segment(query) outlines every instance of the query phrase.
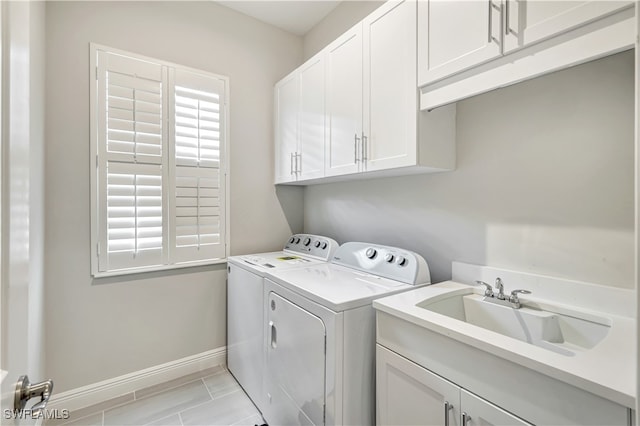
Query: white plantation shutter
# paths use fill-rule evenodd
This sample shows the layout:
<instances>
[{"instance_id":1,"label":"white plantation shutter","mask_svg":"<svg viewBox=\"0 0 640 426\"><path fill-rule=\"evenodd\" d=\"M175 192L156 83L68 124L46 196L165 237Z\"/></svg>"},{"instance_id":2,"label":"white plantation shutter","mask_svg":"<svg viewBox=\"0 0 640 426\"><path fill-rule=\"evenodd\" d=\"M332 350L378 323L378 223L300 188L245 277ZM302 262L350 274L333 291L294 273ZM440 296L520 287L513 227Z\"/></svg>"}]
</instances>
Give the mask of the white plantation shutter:
<instances>
[{"instance_id":1,"label":"white plantation shutter","mask_svg":"<svg viewBox=\"0 0 640 426\"><path fill-rule=\"evenodd\" d=\"M103 206L99 227L99 271L105 271L161 265L167 261L163 238L164 213L162 190L163 186L162 156L163 124L163 83L165 71L162 65L111 53L98 51L98 145L99 201Z\"/></svg>"},{"instance_id":2,"label":"white plantation shutter","mask_svg":"<svg viewBox=\"0 0 640 426\"><path fill-rule=\"evenodd\" d=\"M171 201L172 232L170 245L172 258L179 262L197 259L223 258L225 253L224 213L225 209L224 186L225 182L221 167L221 160L224 156L223 135L225 87L224 80L183 70L170 70L169 77L173 91L173 142L170 154L170 170L175 183Z\"/></svg>"},{"instance_id":3,"label":"white plantation shutter","mask_svg":"<svg viewBox=\"0 0 640 426\"><path fill-rule=\"evenodd\" d=\"M92 151L96 158L95 170L92 174L93 188L92 221L95 252L93 274L97 275L159 269L193 263L204 264L226 257L226 209L225 136L227 84L226 78L190 70L174 65L125 53L116 53L92 46L95 60L96 85L92 89L92 131L95 135Z\"/></svg>"}]
</instances>

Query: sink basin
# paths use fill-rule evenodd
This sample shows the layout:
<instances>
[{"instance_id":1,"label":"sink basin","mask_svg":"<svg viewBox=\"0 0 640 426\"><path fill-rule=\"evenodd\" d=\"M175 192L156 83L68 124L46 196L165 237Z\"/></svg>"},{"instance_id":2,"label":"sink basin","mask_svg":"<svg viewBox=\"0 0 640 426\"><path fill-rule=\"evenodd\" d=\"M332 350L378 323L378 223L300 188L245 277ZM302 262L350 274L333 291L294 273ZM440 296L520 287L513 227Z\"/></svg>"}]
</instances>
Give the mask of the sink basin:
<instances>
[{"instance_id":1,"label":"sink basin","mask_svg":"<svg viewBox=\"0 0 640 426\"><path fill-rule=\"evenodd\" d=\"M446 294L442 297L430 298L420 302L416 306L475 326L543 348L565 356L573 356L577 353L586 351L594 347L606 337L611 327L611 322L608 318L584 313L561 307L532 305L525 304L519 309L498 305L484 300L484 296L472 293L471 288L468 293Z\"/></svg>"}]
</instances>

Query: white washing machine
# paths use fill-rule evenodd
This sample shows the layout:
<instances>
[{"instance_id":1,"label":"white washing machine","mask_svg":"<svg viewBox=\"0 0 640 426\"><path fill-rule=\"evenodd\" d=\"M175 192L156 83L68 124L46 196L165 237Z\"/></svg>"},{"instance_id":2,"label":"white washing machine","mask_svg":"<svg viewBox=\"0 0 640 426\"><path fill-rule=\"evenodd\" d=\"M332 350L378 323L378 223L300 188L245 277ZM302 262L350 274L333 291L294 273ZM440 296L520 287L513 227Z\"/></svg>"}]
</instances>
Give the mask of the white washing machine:
<instances>
[{"instance_id":1,"label":"white washing machine","mask_svg":"<svg viewBox=\"0 0 640 426\"><path fill-rule=\"evenodd\" d=\"M375 299L430 283L430 275L427 263L420 255L407 250L364 243L351 242L344 244L337 249L330 263L311 265L296 269L271 271L265 279L264 298L267 303L265 314L265 381L262 413L266 421L273 426L286 425L373 425L375 421L375 313L371 303Z\"/></svg>"},{"instance_id":2,"label":"white washing machine","mask_svg":"<svg viewBox=\"0 0 640 426\"><path fill-rule=\"evenodd\" d=\"M230 371L259 409L264 406L263 397L264 326L263 317L266 304L264 300L263 279L268 271L292 269L324 263L330 260L338 245L333 239L309 234L295 234L288 239L282 251L229 257L228 262L227 306L227 364Z\"/></svg>"}]
</instances>

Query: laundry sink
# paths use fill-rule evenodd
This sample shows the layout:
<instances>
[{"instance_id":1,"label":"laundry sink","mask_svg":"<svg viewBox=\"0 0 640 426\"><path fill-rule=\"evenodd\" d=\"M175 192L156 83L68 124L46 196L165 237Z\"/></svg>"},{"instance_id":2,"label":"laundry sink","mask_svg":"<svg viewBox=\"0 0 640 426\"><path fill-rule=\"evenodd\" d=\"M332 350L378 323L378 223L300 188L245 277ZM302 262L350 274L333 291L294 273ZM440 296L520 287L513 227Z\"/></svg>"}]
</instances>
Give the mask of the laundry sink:
<instances>
[{"instance_id":1,"label":"laundry sink","mask_svg":"<svg viewBox=\"0 0 640 426\"><path fill-rule=\"evenodd\" d=\"M548 305L542 306L534 303L524 304L518 309L493 303L481 295L473 293L471 288L465 293L446 294L420 301L416 306L475 326L567 356L573 356L577 353L586 351L594 347L606 337L611 328L611 322L608 318L572 310L565 307Z\"/></svg>"}]
</instances>

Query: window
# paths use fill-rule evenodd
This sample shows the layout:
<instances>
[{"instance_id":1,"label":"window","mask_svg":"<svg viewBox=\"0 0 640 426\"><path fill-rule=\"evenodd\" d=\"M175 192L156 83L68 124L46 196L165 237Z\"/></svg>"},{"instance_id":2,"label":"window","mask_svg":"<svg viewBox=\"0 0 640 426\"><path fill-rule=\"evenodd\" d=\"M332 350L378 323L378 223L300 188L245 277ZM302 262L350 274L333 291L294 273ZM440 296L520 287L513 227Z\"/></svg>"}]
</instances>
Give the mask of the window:
<instances>
[{"instance_id":1,"label":"window","mask_svg":"<svg viewBox=\"0 0 640 426\"><path fill-rule=\"evenodd\" d=\"M91 89L92 218L92 272L94 277L214 263L225 259L228 240L226 135L228 87L227 78L165 62L91 44L91 71L95 76Z\"/></svg>"}]
</instances>

